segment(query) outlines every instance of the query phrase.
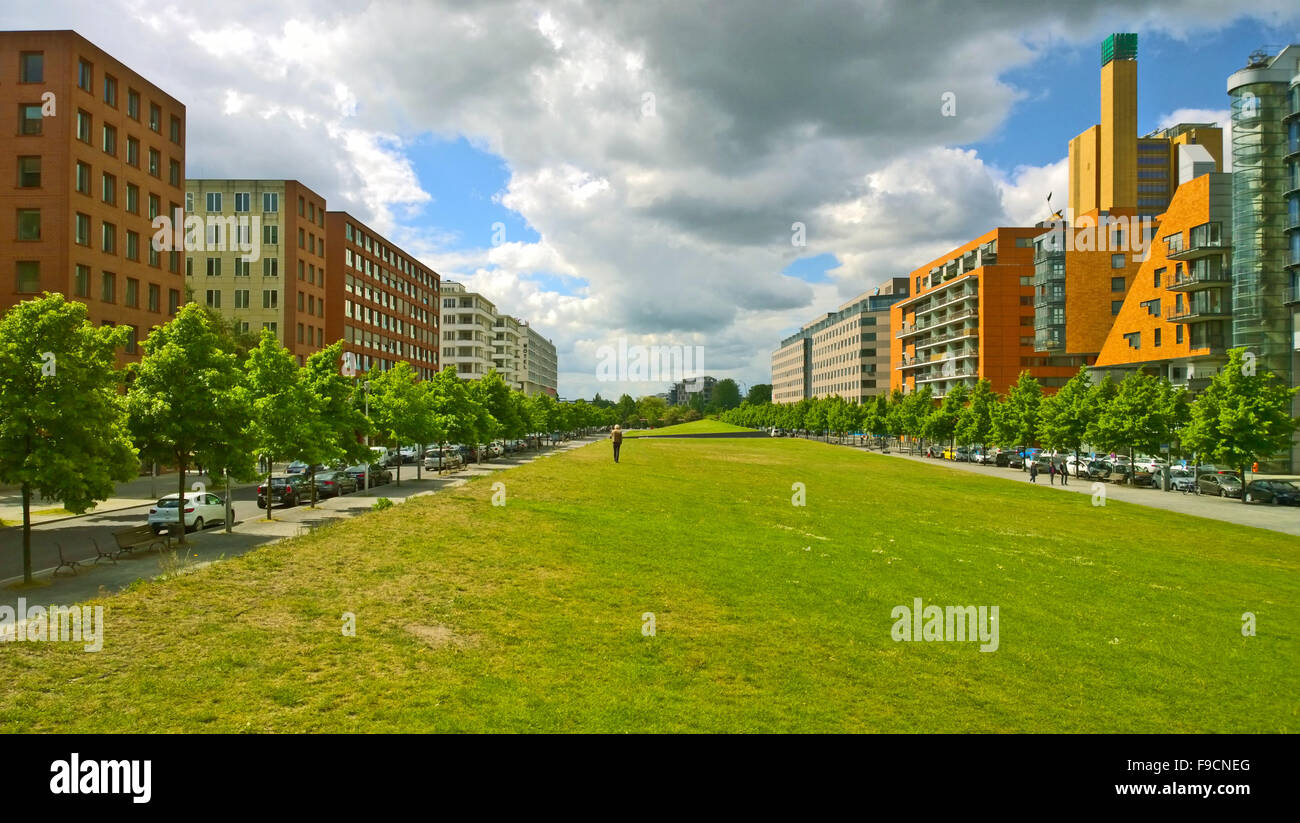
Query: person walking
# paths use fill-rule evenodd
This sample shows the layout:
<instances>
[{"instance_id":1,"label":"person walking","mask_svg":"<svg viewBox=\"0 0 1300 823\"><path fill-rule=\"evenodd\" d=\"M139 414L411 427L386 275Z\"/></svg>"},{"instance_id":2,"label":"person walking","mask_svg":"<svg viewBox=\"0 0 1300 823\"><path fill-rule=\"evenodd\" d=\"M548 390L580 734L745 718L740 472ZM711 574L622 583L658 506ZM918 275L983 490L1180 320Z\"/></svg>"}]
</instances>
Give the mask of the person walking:
<instances>
[{"instance_id":1,"label":"person walking","mask_svg":"<svg viewBox=\"0 0 1300 823\"><path fill-rule=\"evenodd\" d=\"M1032 483L1036 483L1036 479L1038 472L1037 462L1031 462L1029 468L1029 476Z\"/></svg>"},{"instance_id":2,"label":"person walking","mask_svg":"<svg viewBox=\"0 0 1300 823\"><path fill-rule=\"evenodd\" d=\"M1068 485L1069 467L1063 463L1061 469L1062 485Z\"/></svg>"},{"instance_id":3,"label":"person walking","mask_svg":"<svg viewBox=\"0 0 1300 823\"><path fill-rule=\"evenodd\" d=\"M623 434L619 425L615 424L611 432L610 438L612 441L614 462L618 464L621 444L623 438Z\"/></svg>"},{"instance_id":4,"label":"person walking","mask_svg":"<svg viewBox=\"0 0 1300 823\"><path fill-rule=\"evenodd\" d=\"M1055 485L1056 470L1056 466L1055 461L1049 459L1049 477L1050 485Z\"/></svg>"}]
</instances>

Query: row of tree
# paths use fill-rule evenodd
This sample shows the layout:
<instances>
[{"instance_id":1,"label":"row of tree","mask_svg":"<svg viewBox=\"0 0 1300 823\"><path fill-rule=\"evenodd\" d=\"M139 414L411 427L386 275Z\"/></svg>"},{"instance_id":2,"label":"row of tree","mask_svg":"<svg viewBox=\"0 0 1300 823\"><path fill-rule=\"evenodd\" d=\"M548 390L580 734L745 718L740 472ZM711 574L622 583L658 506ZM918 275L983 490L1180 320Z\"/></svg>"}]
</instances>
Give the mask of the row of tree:
<instances>
[{"instance_id":1,"label":"row of tree","mask_svg":"<svg viewBox=\"0 0 1300 823\"><path fill-rule=\"evenodd\" d=\"M142 462L176 467L181 499L186 495L185 471L201 465L211 479L255 480L259 457L269 472L273 463L296 459L315 464L371 462L369 443L392 446L450 443L481 444L497 439L522 439L538 433L576 432L612 423L613 413L581 401L562 404L546 393L526 397L493 371L477 380L460 380L451 367L422 382L405 361L385 371L349 375L343 366L341 342L315 353L301 366L269 330L255 341L241 340L219 316L198 304L186 303L168 323L154 328L144 343L141 361L119 368L116 355L127 343L127 328L90 324L85 304L49 293L13 306L0 319L0 483L16 485L23 495L23 577L31 581L30 510L33 497L61 500L67 510L78 513L113 495L116 484L138 476ZM180 541L184 542L184 506L177 506Z\"/></svg>"},{"instance_id":2,"label":"row of tree","mask_svg":"<svg viewBox=\"0 0 1300 823\"><path fill-rule=\"evenodd\" d=\"M899 390L858 405L836 396L787 404L743 404L720 416L725 422L752 427L773 427L839 435L859 433L875 437L890 437L971 447L1040 447L1078 455L1086 444L1096 451L1157 455L1167 446L1171 453L1222 463L1244 472L1249 466L1289 450L1300 420L1290 416L1295 390L1269 372L1255 374L1254 361L1243 349L1232 349L1226 364L1196 398L1162 378L1134 370L1116 384L1108 374L1094 383L1086 366L1054 394L1045 396L1037 380L1025 371L1003 397L994 393L988 380L982 379L972 388L960 383L936 403L928 385L904 396Z\"/></svg>"}]
</instances>

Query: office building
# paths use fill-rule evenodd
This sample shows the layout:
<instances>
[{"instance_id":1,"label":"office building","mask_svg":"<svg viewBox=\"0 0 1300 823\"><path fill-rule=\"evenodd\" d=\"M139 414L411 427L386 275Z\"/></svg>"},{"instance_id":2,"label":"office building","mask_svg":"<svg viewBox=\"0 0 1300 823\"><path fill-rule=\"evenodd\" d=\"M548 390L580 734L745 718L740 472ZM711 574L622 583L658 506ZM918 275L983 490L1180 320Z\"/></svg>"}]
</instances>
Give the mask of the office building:
<instances>
[{"instance_id":1,"label":"office building","mask_svg":"<svg viewBox=\"0 0 1300 823\"><path fill-rule=\"evenodd\" d=\"M526 321L519 320L521 334L523 391L530 396L542 393L557 397L558 377L558 366L556 348L551 340L542 336L537 330Z\"/></svg>"}]
</instances>

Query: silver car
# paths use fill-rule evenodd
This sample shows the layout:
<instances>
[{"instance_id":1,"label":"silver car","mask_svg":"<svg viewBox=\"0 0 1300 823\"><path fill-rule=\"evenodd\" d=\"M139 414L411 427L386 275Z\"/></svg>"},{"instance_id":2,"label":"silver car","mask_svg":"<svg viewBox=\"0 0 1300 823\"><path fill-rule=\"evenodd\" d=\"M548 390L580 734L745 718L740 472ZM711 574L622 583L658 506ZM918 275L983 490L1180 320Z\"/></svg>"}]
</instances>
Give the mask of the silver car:
<instances>
[{"instance_id":1,"label":"silver car","mask_svg":"<svg viewBox=\"0 0 1300 823\"><path fill-rule=\"evenodd\" d=\"M205 492L187 492L185 496L184 522L186 531L202 530L205 526L215 523L225 524L228 516L224 499L217 495ZM178 519L178 494L171 494L159 499L149 510L147 522L155 534L161 533L164 529L175 529Z\"/></svg>"}]
</instances>

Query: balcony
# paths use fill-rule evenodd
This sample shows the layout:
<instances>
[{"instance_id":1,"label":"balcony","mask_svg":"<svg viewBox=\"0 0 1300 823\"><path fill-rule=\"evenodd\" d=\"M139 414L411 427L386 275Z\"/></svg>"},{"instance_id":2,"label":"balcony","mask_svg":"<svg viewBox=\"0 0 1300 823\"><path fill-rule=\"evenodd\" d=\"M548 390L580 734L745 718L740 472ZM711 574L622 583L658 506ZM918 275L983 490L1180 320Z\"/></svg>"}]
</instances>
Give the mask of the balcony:
<instances>
[{"instance_id":1,"label":"balcony","mask_svg":"<svg viewBox=\"0 0 1300 823\"><path fill-rule=\"evenodd\" d=\"M1190 353L1223 353L1226 349L1226 335L1210 335L1200 340L1193 339L1189 344Z\"/></svg>"},{"instance_id":2,"label":"balcony","mask_svg":"<svg viewBox=\"0 0 1300 823\"><path fill-rule=\"evenodd\" d=\"M923 348L926 348L947 343L954 340L978 338L978 329L974 328L961 329L956 332L930 338L926 340L917 342L915 347L918 352Z\"/></svg>"},{"instance_id":3,"label":"balcony","mask_svg":"<svg viewBox=\"0 0 1300 823\"><path fill-rule=\"evenodd\" d=\"M1230 308L1222 303L1212 303L1204 301L1190 301L1181 309L1173 309L1167 314L1165 319L1170 322L1189 323L1230 318Z\"/></svg>"},{"instance_id":4,"label":"balcony","mask_svg":"<svg viewBox=\"0 0 1300 823\"><path fill-rule=\"evenodd\" d=\"M1300 303L1300 286L1293 286L1284 291L1284 305L1294 305Z\"/></svg>"},{"instance_id":5,"label":"balcony","mask_svg":"<svg viewBox=\"0 0 1300 823\"><path fill-rule=\"evenodd\" d=\"M1219 241L1208 241L1195 245L1185 247L1178 251L1167 253L1167 259L1174 261L1180 261L1193 260L1215 254L1221 254L1231 251L1231 243Z\"/></svg>"},{"instance_id":6,"label":"balcony","mask_svg":"<svg viewBox=\"0 0 1300 823\"><path fill-rule=\"evenodd\" d=\"M1190 268L1180 273L1169 273L1165 275L1163 283L1165 289L1169 291L1180 292L1194 291L1211 286L1225 284L1231 282L1231 272L1226 269L1210 270L1206 268Z\"/></svg>"},{"instance_id":7,"label":"balcony","mask_svg":"<svg viewBox=\"0 0 1300 823\"><path fill-rule=\"evenodd\" d=\"M896 333L896 338L900 339L906 337L920 333L921 329L917 328L916 324L904 324Z\"/></svg>"},{"instance_id":8,"label":"balcony","mask_svg":"<svg viewBox=\"0 0 1300 823\"><path fill-rule=\"evenodd\" d=\"M920 316L966 300L978 298L978 288L968 288L958 289L951 292L932 295L932 300L923 307L918 305L915 312L919 322Z\"/></svg>"},{"instance_id":9,"label":"balcony","mask_svg":"<svg viewBox=\"0 0 1300 823\"><path fill-rule=\"evenodd\" d=\"M918 384L968 377L974 377L978 376L978 369L973 367L966 367L964 368L955 370L950 373L938 373L920 374L916 375L915 380Z\"/></svg>"}]
</instances>

